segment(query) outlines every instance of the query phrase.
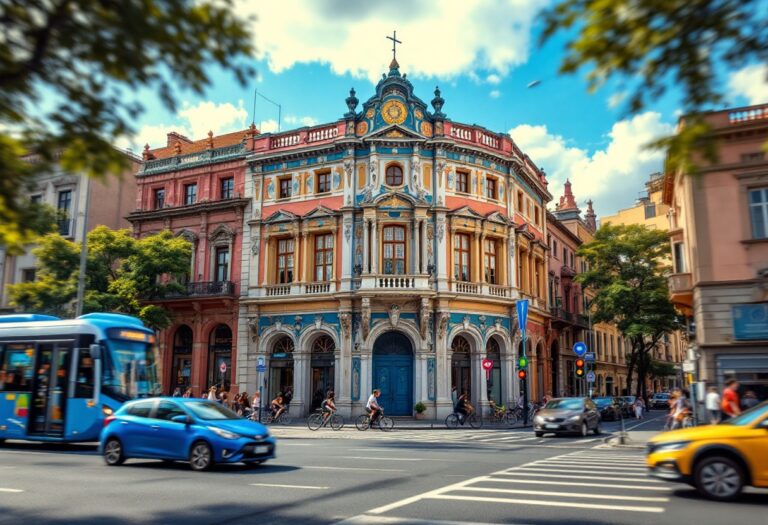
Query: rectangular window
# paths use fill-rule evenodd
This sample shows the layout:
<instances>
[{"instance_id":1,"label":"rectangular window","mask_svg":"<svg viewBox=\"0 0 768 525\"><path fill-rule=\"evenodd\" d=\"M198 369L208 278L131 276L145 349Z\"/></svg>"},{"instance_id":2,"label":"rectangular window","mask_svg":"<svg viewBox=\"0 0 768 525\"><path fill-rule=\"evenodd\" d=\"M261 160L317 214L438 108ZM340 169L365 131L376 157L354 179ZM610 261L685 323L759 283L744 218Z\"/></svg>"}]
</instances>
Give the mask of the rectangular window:
<instances>
[{"instance_id":1,"label":"rectangular window","mask_svg":"<svg viewBox=\"0 0 768 525\"><path fill-rule=\"evenodd\" d=\"M490 284L497 284L497 244L496 240L486 239L484 243L484 259L485 281Z\"/></svg>"},{"instance_id":2,"label":"rectangular window","mask_svg":"<svg viewBox=\"0 0 768 525\"><path fill-rule=\"evenodd\" d=\"M232 199L234 196L234 178L231 177L227 178L221 179L220 186L220 199Z\"/></svg>"},{"instance_id":3,"label":"rectangular window","mask_svg":"<svg viewBox=\"0 0 768 525\"><path fill-rule=\"evenodd\" d=\"M27 392L32 390L34 350L34 345L24 344L7 344L2 355L2 363L0 363L0 391L13 392Z\"/></svg>"},{"instance_id":4,"label":"rectangular window","mask_svg":"<svg viewBox=\"0 0 768 525\"><path fill-rule=\"evenodd\" d=\"M76 398L92 398L94 394L94 363L88 348L79 348L78 353L77 374L76 378L75 395Z\"/></svg>"},{"instance_id":5,"label":"rectangular window","mask_svg":"<svg viewBox=\"0 0 768 525\"><path fill-rule=\"evenodd\" d=\"M405 274L405 228L401 226L388 226L383 229L383 238L382 249L383 257L383 274Z\"/></svg>"},{"instance_id":6,"label":"rectangular window","mask_svg":"<svg viewBox=\"0 0 768 525\"><path fill-rule=\"evenodd\" d=\"M188 184L184 186L184 193L185 197L184 204L189 205L196 203L197 199L197 184Z\"/></svg>"},{"instance_id":7,"label":"rectangular window","mask_svg":"<svg viewBox=\"0 0 768 525\"><path fill-rule=\"evenodd\" d=\"M72 195L72 190L66 190L59 192L58 196L58 200L57 207L59 211L67 214L71 211Z\"/></svg>"},{"instance_id":8,"label":"rectangular window","mask_svg":"<svg viewBox=\"0 0 768 525\"><path fill-rule=\"evenodd\" d=\"M469 193L469 173L464 171L456 171L456 191L462 193Z\"/></svg>"},{"instance_id":9,"label":"rectangular window","mask_svg":"<svg viewBox=\"0 0 768 525\"><path fill-rule=\"evenodd\" d=\"M566 248L564 245L563 250L563 265L567 265L568 259L568 253Z\"/></svg>"},{"instance_id":10,"label":"rectangular window","mask_svg":"<svg viewBox=\"0 0 768 525\"><path fill-rule=\"evenodd\" d=\"M518 213L523 214L524 212L524 201L523 192L518 190L517 195L517 209Z\"/></svg>"},{"instance_id":11,"label":"rectangular window","mask_svg":"<svg viewBox=\"0 0 768 525\"><path fill-rule=\"evenodd\" d=\"M34 282L36 277L36 269L34 268L27 268L22 270L22 274L21 278L22 282Z\"/></svg>"},{"instance_id":12,"label":"rectangular window","mask_svg":"<svg viewBox=\"0 0 768 525\"><path fill-rule=\"evenodd\" d=\"M498 198L497 191L497 183L496 178L486 177L486 197L490 199L496 200Z\"/></svg>"},{"instance_id":13,"label":"rectangular window","mask_svg":"<svg viewBox=\"0 0 768 525\"><path fill-rule=\"evenodd\" d=\"M764 239L768 238L768 188L762 188L749 191L749 204L752 227L752 239Z\"/></svg>"},{"instance_id":14,"label":"rectangular window","mask_svg":"<svg viewBox=\"0 0 768 525\"><path fill-rule=\"evenodd\" d=\"M570 266L571 268L575 268L574 259L574 253L572 252L570 252Z\"/></svg>"},{"instance_id":15,"label":"rectangular window","mask_svg":"<svg viewBox=\"0 0 768 525\"><path fill-rule=\"evenodd\" d=\"M164 203L165 197L165 188L154 189L154 200L153 209L161 209L164 207L165 201Z\"/></svg>"},{"instance_id":16,"label":"rectangular window","mask_svg":"<svg viewBox=\"0 0 768 525\"><path fill-rule=\"evenodd\" d=\"M37 194L39 195L34 195L30 197L30 202L35 205L40 205L42 202L42 195Z\"/></svg>"},{"instance_id":17,"label":"rectangular window","mask_svg":"<svg viewBox=\"0 0 768 525\"><path fill-rule=\"evenodd\" d=\"M536 225L540 225L540 208L537 206L535 206L534 213L534 221Z\"/></svg>"},{"instance_id":18,"label":"rectangular window","mask_svg":"<svg viewBox=\"0 0 768 525\"><path fill-rule=\"evenodd\" d=\"M287 239L280 239L278 242L278 262L277 266L278 272L278 283L284 284L293 282L294 262L294 240L289 238Z\"/></svg>"},{"instance_id":19,"label":"rectangular window","mask_svg":"<svg viewBox=\"0 0 768 525\"><path fill-rule=\"evenodd\" d=\"M333 234L322 234L315 236L315 280L319 282L332 281L333 259Z\"/></svg>"},{"instance_id":20,"label":"rectangular window","mask_svg":"<svg viewBox=\"0 0 768 525\"><path fill-rule=\"evenodd\" d=\"M458 281L470 281L470 237L466 234L457 233L454 237L454 278Z\"/></svg>"},{"instance_id":21,"label":"rectangular window","mask_svg":"<svg viewBox=\"0 0 768 525\"><path fill-rule=\"evenodd\" d=\"M684 253L684 244L679 242L673 244L674 268L675 273L685 273L686 269Z\"/></svg>"},{"instance_id":22,"label":"rectangular window","mask_svg":"<svg viewBox=\"0 0 768 525\"><path fill-rule=\"evenodd\" d=\"M229 280L229 247L217 247L215 251L215 279L217 282L221 282Z\"/></svg>"},{"instance_id":23,"label":"rectangular window","mask_svg":"<svg viewBox=\"0 0 768 525\"><path fill-rule=\"evenodd\" d=\"M656 207L655 203L649 203L644 206L645 214L645 219L655 218L656 214Z\"/></svg>"},{"instance_id":24,"label":"rectangular window","mask_svg":"<svg viewBox=\"0 0 768 525\"><path fill-rule=\"evenodd\" d=\"M279 179L279 199L287 199L291 197L292 193L292 177L284 177Z\"/></svg>"},{"instance_id":25,"label":"rectangular window","mask_svg":"<svg viewBox=\"0 0 768 525\"><path fill-rule=\"evenodd\" d=\"M557 241L553 239L553 241L552 252L554 257L557 258L558 246Z\"/></svg>"},{"instance_id":26,"label":"rectangular window","mask_svg":"<svg viewBox=\"0 0 768 525\"><path fill-rule=\"evenodd\" d=\"M316 193L327 193L331 191L331 174L330 170L325 172L321 172L316 175Z\"/></svg>"}]
</instances>

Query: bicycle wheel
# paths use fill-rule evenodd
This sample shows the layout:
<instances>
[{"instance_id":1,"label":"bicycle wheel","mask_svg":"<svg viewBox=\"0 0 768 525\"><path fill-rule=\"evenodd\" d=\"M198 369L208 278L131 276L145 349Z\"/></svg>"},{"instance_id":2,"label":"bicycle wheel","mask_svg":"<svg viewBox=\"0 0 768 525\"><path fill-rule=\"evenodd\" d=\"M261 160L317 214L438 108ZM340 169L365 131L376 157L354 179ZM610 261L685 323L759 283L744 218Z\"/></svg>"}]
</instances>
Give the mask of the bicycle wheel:
<instances>
[{"instance_id":1,"label":"bicycle wheel","mask_svg":"<svg viewBox=\"0 0 768 525\"><path fill-rule=\"evenodd\" d=\"M509 412L505 414L504 419L504 424L509 425L507 426L512 426L517 423L517 418L515 414L513 413L509 413Z\"/></svg>"},{"instance_id":2,"label":"bicycle wheel","mask_svg":"<svg viewBox=\"0 0 768 525\"><path fill-rule=\"evenodd\" d=\"M309 429L313 431L317 430L321 427L323 422L323 418L321 414L317 413L312 413L307 419L307 424Z\"/></svg>"},{"instance_id":3,"label":"bicycle wheel","mask_svg":"<svg viewBox=\"0 0 768 525\"><path fill-rule=\"evenodd\" d=\"M282 425L290 425L292 422L292 417L287 414L283 414L279 419L278 423Z\"/></svg>"},{"instance_id":4,"label":"bicycle wheel","mask_svg":"<svg viewBox=\"0 0 768 525\"><path fill-rule=\"evenodd\" d=\"M340 430L344 425L344 417L338 414L334 414L331 416L330 424L331 428L336 431Z\"/></svg>"},{"instance_id":5,"label":"bicycle wheel","mask_svg":"<svg viewBox=\"0 0 768 525\"><path fill-rule=\"evenodd\" d=\"M389 417L385 416L381 416L378 420L378 425L381 430L385 432L389 432L394 426L394 420Z\"/></svg>"},{"instance_id":6,"label":"bicycle wheel","mask_svg":"<svg viewBox=\"0 0 768 525\"><path fill-rule=\"evenodd\" d=\"M362 431L368 430L370 427L370 421L368 415L362 414L356 419L355 424L357 430Z\"/></svg>"},{"instance_id":7,"label":"bicycle wheel","mask_svg":"<svg viewBox=\"0 0 768 525\"><path fill-rule=\"evenodd\" d=\"M478 415L474 414L471 414L468 419L469 424L473 428L481 428L483 425L482 419L476 416Z\"/></svg>"},{"instance_id":8,"label":"bicycle wheel","mask_svg":"<svg viewBox=\"0 0 768 525\"><path fill-rule=\"evenodd\" d=\"M445 421L446 427L450 429L454 429L458 428L459 424L459 419L457 415L458 414L453 413L448 416L447 416Z\"/></svg>"},{"instance_id":9,"label":"bicycle wheel","mask_svg":"<svg viewBox=\"0 0 768 525\"><path fill-rule=\"evenodd\" d=\"M274 416L270 413L265 417L264 422L265 425L271 425L274 421Z\"/></svg>"}]
</instances>

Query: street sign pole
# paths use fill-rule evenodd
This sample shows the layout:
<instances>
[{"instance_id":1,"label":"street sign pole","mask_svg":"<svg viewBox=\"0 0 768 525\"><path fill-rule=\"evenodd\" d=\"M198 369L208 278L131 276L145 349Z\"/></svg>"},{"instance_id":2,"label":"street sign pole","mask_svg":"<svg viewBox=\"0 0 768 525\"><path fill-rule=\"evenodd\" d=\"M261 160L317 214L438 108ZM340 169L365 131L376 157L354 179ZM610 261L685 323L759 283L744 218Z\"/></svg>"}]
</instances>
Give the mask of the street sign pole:
<instances>
[{"instance_id":1,"label":"street sign pole","mask_svg":"<svg viewBox=\"0 0 768 525\"><path fill-rule=\"evenodd\" d=\"M258 355L257 360L257 367L259 390L258 413L258 420L260 424L262 420L263 391L263 385L266 383L264 375L266 369L264 357Z\"/></svg>"},{"instance_id":2,"label":"street sign pole","mask_svg":"<svg viewBox=\"0 0 768 525\"><path fill-rule=\"evenodd\" d=\"M516 304L519 327L522 333L522 357L526 357L526 333L528 310L529 303L527 299L522 300L518 300ZM523 425L527 427L528 421L528 401L527 378L527 373L524 378L521 379L521 386L523 398Z\"/></svg>"}]
</instances>

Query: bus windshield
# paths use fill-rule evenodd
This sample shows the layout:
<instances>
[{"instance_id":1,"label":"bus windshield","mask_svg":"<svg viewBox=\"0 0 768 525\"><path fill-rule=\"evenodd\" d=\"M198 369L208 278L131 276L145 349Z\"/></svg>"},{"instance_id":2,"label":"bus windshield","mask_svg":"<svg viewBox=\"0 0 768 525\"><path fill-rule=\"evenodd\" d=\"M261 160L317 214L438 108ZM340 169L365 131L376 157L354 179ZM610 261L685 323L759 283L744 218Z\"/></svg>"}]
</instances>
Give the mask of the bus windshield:
<instances>
[{"instance_id":1,"label":"bus windshield","mask_svg":"<svg viewBox=\"0 0 768 525\"><path fill-rule=\"evenodd\" d=\"M108 350L105 354L103 361L103 389L104 393L120 401L141 397L147 397L161 394L161 388L158 380L156 358L156 350L154 346L146 343L112 339L107 341Z\"/></svg>"}]
</instances>

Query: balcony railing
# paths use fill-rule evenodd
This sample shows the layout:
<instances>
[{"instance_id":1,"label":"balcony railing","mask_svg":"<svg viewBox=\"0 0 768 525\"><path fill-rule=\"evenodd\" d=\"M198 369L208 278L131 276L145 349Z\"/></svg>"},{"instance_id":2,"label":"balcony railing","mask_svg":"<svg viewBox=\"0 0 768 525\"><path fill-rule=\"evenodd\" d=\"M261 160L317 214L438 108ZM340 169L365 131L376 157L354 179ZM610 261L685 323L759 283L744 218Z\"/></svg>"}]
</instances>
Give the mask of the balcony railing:
<instances>
[{"instance_id":1,"label":"balcony railing","mask_svg":"<svg viewBox=\"0 0 768 525\"><path fill-rule=\"evenodd\" d=\"M61 236L66 237L73 236L73 219L62 219L57 221L58 231Z\"/></svg>"},{"instance_id":2,"label":"balcony railing","mask_svg":"<svg viewBox=\"0 0 768 525\"><path fill-rule=\"evenodd\" d=\"M235 288L234 283L230 281L214 281L212 282L192 282L186 283L184 291L166 294L166 297L190 297L213 296L230 296L234 294Z\"/></svg>"},{"instance_id":3,"label":"balcony railing","mask_svg":"<svg viewBox=\"0 0 768 525\"><path fill-rule=\"evenodd\" d=\"M501 297L506 298L511 297L511 288L507 286L488 284L488 295L495 297Z\"/></svg>"},{"instance_id":4,"label":"balcony railing","mask_svg":"<svg viewBox=\"0 0 768 525\"><path fill-rule=\"evenodd\" d=\"M280 284L278 285L271 285L265 287L265 295L268 297L272 297L287 296L291 295L291 284Z\"/></svg>"},{"instance_id":5,"label":"balcony railing","mask_svg":"<svg viewBox=\"0 0 768 525\"><path fill-rule=\"evenodd\" d=\"M678 294L690 292L692 289L692 277L690 273L679 273L677 274L672 274L668 276L668 285L670 293L674 294Z\"/></svg>"},{"instance_id":6,"label":"balcony railing","mask_svg":"<svg viewBox=\"0 0 768 525\"><path fill-rule=\"evenodd\" d=\"M553 307L549 309L553 319L566 322L567 323L573 324L575 320L575 314L571 312L567 311L560 307Z\"/></svg>"},{"instance_id":7,"label":"balcony railing","mask_svg":"<svg viewBox=\"0 0 768 525\"><path fill-rule=\"evenodd\" d=\"M480 289L479 284L475 283L460 281L454 282L454 288L457 293L478 294Z\"/></svg>"},{"instance_id":8,"label":"balcony railing","mask_svg":"<svg viewBox=\"0 0 768 525\"><path fill-rule=\"evenodd\" d=\"M512 296L511 288L507 286L484 283L479 283L460 281L455 281L453 284L453 289L456 293L476 295L490 296L496 298L508 298Z\"/></svg>"},{"instance_id":9,"label":"balcony railing","mask_svg":"<svg viewBox=\"0 0 768 525\"><path fill-rule=\"evenodd\" d=\"M331 282L316 282L314 283L308 283L304 285L304 294L325 294L331 292Z\"/></svg>"}]
</instances>

